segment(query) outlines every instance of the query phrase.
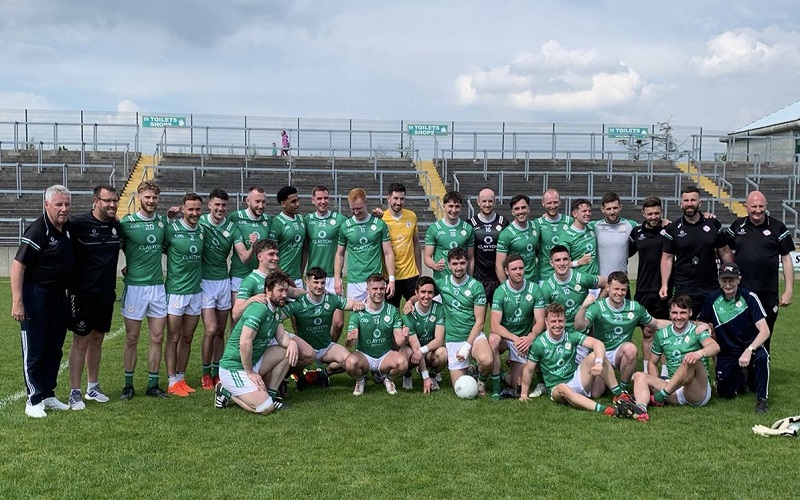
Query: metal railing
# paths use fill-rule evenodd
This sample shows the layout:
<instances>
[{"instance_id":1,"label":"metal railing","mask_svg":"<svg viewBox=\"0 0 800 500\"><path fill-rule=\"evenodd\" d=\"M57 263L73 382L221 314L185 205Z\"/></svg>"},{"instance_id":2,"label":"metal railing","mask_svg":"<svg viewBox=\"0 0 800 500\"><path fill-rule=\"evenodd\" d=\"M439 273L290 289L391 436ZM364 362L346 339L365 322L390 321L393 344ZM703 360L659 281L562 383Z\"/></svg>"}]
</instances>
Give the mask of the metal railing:
<instances>
[{"instance_id":1,"label":"metal railing","mask_svg":"<svg viewBox=\"0 0 800 500\"><path fill-rule=\"evenodd\" d=\"M679 157L687 155L686 151L670 153L672 160L663 159L665 153L658 153L642 152L638 160L630 160L628 153L614 152L603 152L602 156L605 162L606 175L611 179L614 174L614 161L639 162L645 167L648 174L652 174L654 162L659 160L668 161L673 161ZM520 151L523 155L522 171L527 177L530 173L531 159L557 161L563 159L567 176L571 176L572 170L573 157L588 153L586 151L558 150L554 152L558 158L545 158L537 156L551 151L533 150ZM448 158L447 153L460 153L469 152L469 150L459 150L441 149L438 160L442 167L442 176L447 182L450 160L457 160L464 161L464 158ZM473 163L481 162L482 172L485 179L490 171L489 164L495 161L489 154L498 152L495 150L482 150L482 159L474 159Z\"/></svg>"},{"instance_id":2,"label":"metal railing","mask_svg":"<svg viewBox=\"0 0 800 500\"><path fill-rule=\"evenodd\" d=\"M24 175L26 170L35 171L37 176L45 171L45 169L56 170L60 169L61 173L60 185L61 184L69 188L71 183L70 174L74 170L78 170L81 175L85 174L87 170L103 170L108 169L108 183L116 188L116 176L117 168L115 162L110 164L86 164L81 166L64 163L46 163L30 164L20 163L6 164L0 163L0 171L11 168L15 171L14 189L8 189L5 185L2 192L9 194L17 194L17 197L25 193L27 188ZM43 188L36 186L37 190Z\"/></svg>"},{"instance_id":3,"label":"metal railing","mask_svg":"<svg viewBox=\"0 0 800 500\"><path fill-rule=\"evenodd\" d=\"M363 175L366 171L362 169L333 169L299 168L285 169L265 167L251 167L247 170L243 167L213 166L203 166L155 165L157 174L163 176L165 172L191 172L191 187L194 192L198 192L198 179L203 177L208 173L218 173L225 174L229 181L234 175L238 176L239 191L245 194L245 179L255 175L272 176L276 179L283 175L287 185L293 185L293 176L316 175L330 176L332 183L331 196L347 196L347 192L354 186L344 186L340 190L340 177L346 175ZM421 185L430 187L431 181L427 172L421 172L414 170L402 170L380 169L375 171L375 178L378 182L378 198L384 198L388 193L388 186L399 177L413 176L419 178ZM406 195L407 200L415 197ZM425 195L425 199L432 198ZM376 193L367 193L371 196Z\"/></svg>"}]
</instances>

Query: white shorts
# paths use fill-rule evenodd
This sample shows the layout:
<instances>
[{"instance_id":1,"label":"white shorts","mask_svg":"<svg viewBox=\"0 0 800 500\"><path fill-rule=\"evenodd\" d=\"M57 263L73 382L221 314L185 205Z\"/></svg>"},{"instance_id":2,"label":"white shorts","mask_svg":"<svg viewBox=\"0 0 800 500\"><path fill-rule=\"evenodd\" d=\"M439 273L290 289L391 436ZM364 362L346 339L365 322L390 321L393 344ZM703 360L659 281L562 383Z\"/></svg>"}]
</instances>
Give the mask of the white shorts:
<instances>
[{"instance_id":1,"label":"white shorts","mask_svg":"<svg viewBox=\"0 0 800 500\"><path fill-rule=\"evenodd\" d=\"M354 283L347 283L347 298L357 301L365 302L367 298L366 282Z\"/></svg>"},{"instance_id":2,"label":"white shorts","mask_svg":"<svg viewBox=\"0 0 800 500\"><path fill-rule=\"evenodd\" d=\"M240 288L241 283L243 280L243 278L235 277L231 277L230 280L230 288L231 292L238 292Z\"/></svg>"},{"instance_id":3,"label":"white shorts","mask_svg":"<svg viewBox=\"0 0 800 500\"><path fill-rule=\"evenodd\" d=\"M328 293L336 295L335 288L335 281L333 277L326 277L325 285L325 289Z\"/></svg>"},{"instance_id":4,"label":"white shorts","mask_svg":"<svg viewBox=\"0 0 800 500\"><path fill-rule=\"evenodd\" d=\"M512 362L526 364L527 358L520 355L513 342L505 339L508 350L508 359Z\"/></svg>"},{"instance_id":5,"label":"white shorts","mask_svg":"<svg viewBox=\"0 0 800 500\"><path fill-rule=\"evenodd\" d=\"M178 316L186 315L195 316L199 316L201 311L201 295L199 292L194 294L181 295L175 294L169 294L167 311L169 315Z\"/></svg>"},{"instance_id":6,"label":"white shorts","mask_svg":"<svg viewBox=\"0 0 800 500\"><path fill-rule=\"evenodd\" d=\"M373 372L380 372L380 366L382 362L392 351L389 351L383 355L379 358L375 358L368 355L360 351L355 351L363 355L368 362L369 366L369 370Z\"/></svg>"},{"instance_id":7,"label":"white shorts","mask_svg":"<svg viewBox=\"0 0 800 500\"><path fill-rule=\"evenodd\" d=\"M460 342L447 342L446 346L448 354L448 366L449 370L463 370L469 368L471 357L471 348L470 351L470 355L466 359L462 361L457 358L457 353L464 345L468 345L466 341ZM488 341L484 333L481 333L476 337L475 342L482 338Z\"/></svg>"},{"instance_id":8,"label":"white shorts","mask_svg":"<svg viewBox=\"0 0 800 500\"><path fill-rule=\"evenodd\" d=\"M612 350L606 350L605 357L614 368L618 370L619 368L615 362L617 354L623 344ZM576 351L576 363L579 364L584 360L590 351L589 349L579 344Z\"/></svg>"},{"instance_id":9,"label":"white shorts","mask_svg":"<svg viewBox=\"0 0 800 500\"><path fill-rule=\"evenodd\" d=\"M580 369L581 368L577 367L572 378L565 384L570 388L577 393L586 397L592 398L590 394L582 385Z\"/></svg>"},{"instance_id":10,"label":"white shorts","mask_svg":"<svg viewBox=\"0 0 800 500\"><path fill-rule=\"evenodd\" d=\"M321 349L314 349L315 353L315 360L319 362L321 362L322 358L327 354L330 349L334 344L334 342L330 342L329 345Z\"/></svg>"},{"instance_id":11,"label":"white shorts","mask_svg":"<svg viewBox=\"0 0 800 500\"><path fill-rule=\"evenodd\" d=\"M226 389L234 396L239 396L260 390L247 375L244 370L238 370L230 371L221 367L219 367L219 375L220 381L225 389ZM259 373L263 357L253 366L253 370L257 373Z\"/></svg>"},{"instance_id":12,"label":"white shorts","mask_svg":"<svg viewBox=\"0 0 800 500\"><path fill-rule=\"evenodd\" d=\"M695 407L701 407L707 405L711 398L712 392L710 381L707 385L706 395L702 401L698 403L689 403L686 399L684 393L684 387L681 387L676 390L674 394L675 394L679 405L687 405Z\"/></svg>"},{"instance_id":13,"label":"white shorts","mask_svg":"<svg viewBox=\"0 0 800 500\"><path fill-rule=\"evenodd\" d=\"M138 321L142 321L145 317L156 318L163 318L167 316L167 300L164 285L125 285L121 300L121 313L124 318Z\"/></svg>"},{"instance_id":14,"label":"white shorts","mask_svg":"<svg viewBox=\"0 0 800 500\"><path fill-rule=\"evenodd\" d=\"M229 278L221 280L201 280L201 309L231 310L231 286Z\"/></svg>"}]
</instances>

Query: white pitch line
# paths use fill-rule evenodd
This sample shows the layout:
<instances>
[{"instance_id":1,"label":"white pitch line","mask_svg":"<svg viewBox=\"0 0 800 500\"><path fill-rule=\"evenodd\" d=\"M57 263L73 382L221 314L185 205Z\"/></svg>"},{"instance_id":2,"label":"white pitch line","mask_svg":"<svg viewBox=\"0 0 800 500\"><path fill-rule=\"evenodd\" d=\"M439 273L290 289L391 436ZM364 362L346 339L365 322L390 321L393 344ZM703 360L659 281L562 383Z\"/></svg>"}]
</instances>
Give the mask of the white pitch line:
<instances>
[{"instance_id":1,"label":"white pitch line","mask_svg":"<svg viewBox=\"0 0 800 500\"><path fill-rule=\"evenodd\" d=\"M7 406L27 396L26 391L19 391L10 395L0 399L0 410L4 409ZM124 332L125 330L124 325L116 330L106 335L104 342L107 341L112 340ZM61 363L59 370L59 376L68 366L68 360Z\"/></svg>"}]
</instances>

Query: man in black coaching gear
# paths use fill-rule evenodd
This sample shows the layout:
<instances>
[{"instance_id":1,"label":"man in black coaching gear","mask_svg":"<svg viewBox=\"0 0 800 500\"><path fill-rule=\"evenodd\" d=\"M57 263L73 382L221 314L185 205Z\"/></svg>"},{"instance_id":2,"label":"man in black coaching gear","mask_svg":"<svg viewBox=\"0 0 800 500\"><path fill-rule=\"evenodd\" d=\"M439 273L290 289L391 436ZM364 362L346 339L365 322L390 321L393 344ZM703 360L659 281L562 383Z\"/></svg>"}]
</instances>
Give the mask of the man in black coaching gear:
<instances>
[{"instance_id":1,"label":"man in black coaching gear","mask_svg":"<svg viewBox=\"0 0 800 500\"><path fill-rule=\"evenodd\" d=\"M63 353L62 348L66 336L68 311L66 289L74 273L74 257L68 221L72 195L64 185L52 185L44 193L44 214L38 218L26 229L15 257L11 264L10 278L12 297L12 318L20 322L23 360L23 371L27 395L25 414L33 418L46 418L46 410L66 410L70 407L55 397L57 378Z\"/></svg>"},{"instance_id":2,"label":"man in black coaching gear","mask_svg":"<svg viewBox=\"0 0 800 500\"><path fill-rule=\"evenodd\" d=\"M500 284L496 277L495 266L497 241L500 233L510 222L504 217L493 210L496 202L495 192L487 188L479 192L477 202L479 210L468 222L473 226L475 235L474 267L473 276L483 285L487 298L487 304L490 304L495 290Z\"/></svg>"},{"instance_id":3,"label":"man in black coaching gear","mask_svg":"<svg viewBox=\"0 0 800 500\"><path fill-rule=\"evenodd\" d=\"M771 335L765 344L767 351L769 351L779 308L790 305L793 293L794 277L793 263L791 253L795 248L790 232L783 223L767 215L767 202L765 197L759 190L748 193L745 205L747 216L735 220L727 230L729 245L735 252L735 261L739 266L742 276L742 286L746 288L757 295L766 313L766 319ZM779 295L778 264L782 264L785 287L784 292Z\"/></svg>"},{"instance_id":4,"label":"man in black coaching gear","mask_svg":"<svg viewBox=\"0 0 800 500\"><path fill-rule=\"evenodd\" d=\"M664 237L660 269L661 281L659 296L664 300L676 295L687 294L692 300L692 319L696 319L707 295L718 288L716 258L718 253L722 262L733 262L733 256L727 244L727 238L718 219L706 219L700 211L702 202L699 190L695 185L687 185L682 189L680 203L683 214L681 218L664 228L661 233ZM674 282L674 291L669 285L671 278Z\"/></svg>"},{"instance_id":5,"label":"man in black coaching gear","mask_svg":"<svg viewBox=\"0 0 800 500\"><path fill-rule=\"evenodd\" d=\"M662 203L660 197L650 196L643 200L642 211L644 219L641 225L634 228L629 235L629 256L638 253L638 261L636 287L634 300L643 305L654 318L665 319L669 318L669 310L668 299L660 298L659 293L661 285L660 267L664 238L661 234L662 228ZM642 327L642 353L646 354L644 363L647 367L647 355L649 355L655 330L648 327Z\"/></svg>"},{"instance_id":6,"label":"man in black coaching gear","mask_svg":"<svg viewBox=\"0 0 800 500\"><path fill-rule=\"evenodd\" d=\"M116 189L109 185L99 185L94 188L93 210L70 218L75 258L76 278L69 288L70 319L69 328L74 334L69 356L69 374L71 387L69 404L72 411L85 408L80 388L84 364L87 368L87 384L86 399L102 403L109 401L98 382L103 336L110 331L116 294L117 265L120 248L121 227L116 215L119 199Z\"/></svg>"}]
</instances>

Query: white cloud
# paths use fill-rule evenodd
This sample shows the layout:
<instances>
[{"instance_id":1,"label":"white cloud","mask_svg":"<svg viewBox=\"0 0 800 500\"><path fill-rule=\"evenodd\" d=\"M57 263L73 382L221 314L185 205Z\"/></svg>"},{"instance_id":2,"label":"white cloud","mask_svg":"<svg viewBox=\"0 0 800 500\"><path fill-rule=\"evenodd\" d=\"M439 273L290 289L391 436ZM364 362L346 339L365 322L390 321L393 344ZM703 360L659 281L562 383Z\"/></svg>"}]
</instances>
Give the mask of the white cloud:
<instances>
[{"instance_id":1,"label":"white cloud","mask_svg":"<svg viewBox=\"0 0 800 500\"><path fill-rule=\"evenodd\" d=\"M700 76L723 76L740 73L756 73L780 66L800 64L800 50L798 46L800 35L794 31L786 31L777 27L771 27L761 31L745 28L727 31L711 38L706 44L708 54L690 58L690 65Z\"/></svg>"},{"instance_id":2,"label":"white cloud","mask_svg":"<svg viewBox=\"0 0 800 500\"><path fill-rule=\"evenodd\" d=\"M510 64L472 71L458 76L455 81L456 101L461 105L471 105L481 103L505 106L522 110L567 112L572 111L594 111L632 102L638 98L647 83L638 72L619 61L600 55L596 49L569 49L552 39L543 43L539 51L520 55ZM657 91L657 87L648 87L649 92Z\"/></svg>"},{"instance_id":3,"label":"white cloud","mask_svg":"<svg viewBox=\"0 0 800 500\"><path fill-rule=\"evenodd\" d=\"M51 106L47 98L39 94L27 92L4 92L0 91L0 108L17 109L51 109Z\"/></svg>"}]
</instances>

